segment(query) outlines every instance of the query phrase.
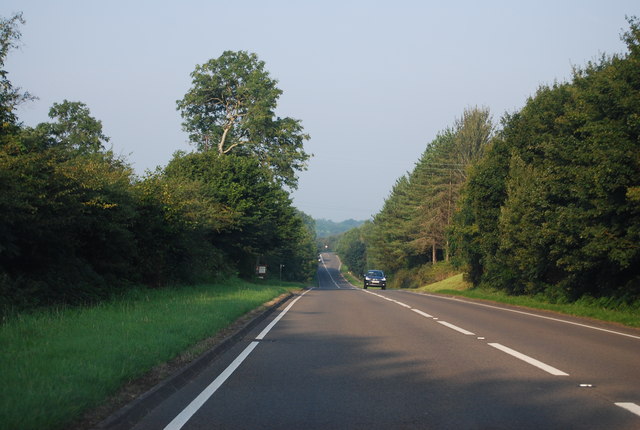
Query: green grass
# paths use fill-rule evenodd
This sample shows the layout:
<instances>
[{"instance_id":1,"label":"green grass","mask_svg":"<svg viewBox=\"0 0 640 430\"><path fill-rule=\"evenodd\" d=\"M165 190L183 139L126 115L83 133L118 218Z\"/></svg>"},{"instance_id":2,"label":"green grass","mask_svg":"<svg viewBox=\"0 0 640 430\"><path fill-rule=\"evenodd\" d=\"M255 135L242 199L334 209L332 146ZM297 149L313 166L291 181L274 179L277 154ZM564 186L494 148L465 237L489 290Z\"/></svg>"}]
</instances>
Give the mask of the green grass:
<instances>
[{"instance_id":1,"label":"green grass","mask_svg":"<svg viewBox=\"0 0 640 430\"><path fill-rule=\"evenodd\" d=\"M471 284L463 280L463 274L458 274L442 281L421 287L416 291L423 291L497 302L518 306L552 311L570 315L592 318L598 320L618 323L634 327L640 327L640 304L633 306L620 306L613 308L604 301L600 300L585 298L572 303L552 303L539 296L512 296L500 291L478 288L471 288Z\"/></svg>"},{"instance_id":2,"label":"green grass","mask_svg":"<svg viewBox=\"0 0 640 430\"><path fill-rule=\"evenodd\" d=\"M133 291L123 298L93 307L43 311L11 318L0 327L0 426L4 429L50 429L63 428L76 419L85 411L102 403L125 383L143 375L155 366L169 360L201 340L214 335L241 316L283 293L300 288L300 285L287 284L283 286L264 284L259 285L234 280L222 285L203 285L171 289Z\"/></svg>"},{"instance_id":3,"label":"green grass","mask_svg":"<svg viewBox=\"0 0 640 430\"><path fill-rule=\"evenodd\" d=\"M437 292L443 290L452 290L457 292L466 290L470 288L470 284L463 280L463 274L458 274L447 278L441 281L430 284L420 288L417 290L432 292Z\"/></svg>"},{"instance_id":4,"label":"green grass","mask_svg":"<svg viewBox=\"0 0 640 430\"><path fill-rule=\"evenodd\" d=\"M349 270L348 266L343 263L342 264L340 270L344 278L350 283L355 286L359 286L362 282L362 281L355 277Z\"/></svg>"}]
</instances>

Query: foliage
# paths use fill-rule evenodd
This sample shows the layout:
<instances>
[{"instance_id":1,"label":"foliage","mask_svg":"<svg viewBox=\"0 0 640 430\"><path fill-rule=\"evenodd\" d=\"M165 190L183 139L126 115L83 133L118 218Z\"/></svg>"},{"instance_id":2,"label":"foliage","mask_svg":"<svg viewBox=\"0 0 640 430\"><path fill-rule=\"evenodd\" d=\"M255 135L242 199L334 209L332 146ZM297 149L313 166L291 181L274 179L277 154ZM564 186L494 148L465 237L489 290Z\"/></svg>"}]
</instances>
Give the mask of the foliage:
<instances>
[{"instance_id":1,"label":"foliage","mask_svg":"<svg viewBox=\"0 0 640 430\"><path fill-rule=\"evenodd\" d=\"M318 238L324 238L341 234L351 229L361 226L366 221L359 221L352 219L345 220L340 222L335 222L331 220L325 219L315 219L316 229L316 234Z\"/></svg>"},{"instance_id":2,"label":"foliage","mask_svg":"<svg viewBox=\"0 0 640 430\"><path fill-rule=\"evenodd\" d=\"M370 263L392 275L391 286L417 286L424 281L421 269L425 264L433 264L442 259L449 260L451 251L448 232L451 227L457 202L462 186L466 180L469 168L481 157L493 132L493 127L488 108L471 108L464 111L462 116L454 122L454 126L441 132L427 147L412 172L398 179L380 212L374 217L373 226L367 240L367 250Z\"/></svg>"},{"instance_id":3,"label":"foliage","mask_svg":"<svg viewBox=\"0 0 640 430\"><path fill-rule=\"evenodd\" d=\"M61 103L54 103L49 112L49 117L57 121L53 123L42 123L37 127L38 132L46 136L46 141L49 146L66 146L69 150L84 154L95 153L104 150L104 143L108 142L109 138L102 133L102 122L94 118L90 115L90 111L84 103L80 102L72 102L65 100Z\"/></svg>"},{"instance_id":4,"label":"foliage","mask_svg":"<svg viewBox=\"0 0 640 430\"><path fill-rule=\"evenodd\" d=\"M368 221L360 226L352 229L342 234L339 239L337 245L337 251L343 261L350 269L354 276L360 277L368 270L374 268L369 266L367 255L367 236L372 227L371 221Z\"/></svg>"},{"instance_id":5,"label":"foliage","mask_svg":"<svg viewBox=\"0 0 640 430\"><path fill-rule=\"evenodd\" d=\"M624 56L603 57L600 61L575 70L572 82L541 87L520 112L504 118L502 131L483 160L474 169L465 191L456 225L457 239L475 285L484 284L516 294L544 294L550 298L574 300L583 296L615 296L633 302L640 294L640 208L636 195L640 177L639 147L640 137L640 52L637 48L640 32L637 20L630 19L630 29L623 37L630 51Z\"/></svg>"},{"instance_id":6,"label":"foliage","mask_svg":"<svg viewBox=\"0 0 640 430\"><path fill-rule=\"evenodd\" d=\"M314 272L315 238L307 216L295 210L281 183L291 184L293 177L274 181L274 175L287 176L305 160L299 124L291 119L256 118L255 112L269 113L275 104L264 107L265 100L260 99L250 112L243 113L246 129L239 134L230 133L231 140L263 130L269 138L251 149L253 157L248 157L249 145L225 155L212 151L189 154L177 153L167 167L137 178L128 163L104 147L110 140L103 132L101 121L93 117L85 103L66 101L54 104L49 113L50 121L32 128L21 125L15 114L15 106L31 97L12 87L3 69L0 74L2 128L0 132L0 259L0 315L12 310L66 303L96 303L140 283L152 287L217 279L238 273L248 278L252 275L256 258L266 258L275 266L286 264L285 279L309 279ZM19 14L8 20L0 20L0 66L10 49L16 46L20 36L18 25L24 22ZM258 76L269 77L254 57L251 64L258 66ZM271 92L273 104L281 92L273 86ZM279 151L287 152L287 158L273 155ZM266 120L279 122L280 126L266 125ZM256 81L258 97L262 87Z\"/></svg>"},{"instance_id":7,"label":"foliage","mask_svg":"<svg viewBox=\"0 0 640 430\"><path fill-rule=\"evenodd\" d=\"M169 180L200 183L201 195L219 206L220 223L209 235L209 240L226 251L234 266L246 277L253 273L256 260L261 257L280 258L277 264L292 264L293 253L292 248L304 245L299 242L303 236L311 245L315 241L310 235L301 218L291 205L290 197L283 189L269 179L269 173L255 158L230 155L223 155L213 151L185 154L178 153L165 169L165 175Z\"/></svg>"},{"instance_id":8,"label":"foliage","mask_svg":"<svg viewBox=\"0 0 640 430\"><path fill-rule=\"evenodd\" d=\"M234 154L254 157L270 168L277 181L292 188L297 186L296 171L305 169L309 155L303 150L303 143L310 138L304 132L299 120L276 117L274 111L282 91L276 87L276 82L264 68L265 64L255 54L242 51L225 51L219 58L210 60L202 65L197 65L192 75L192 87L177 104L183 118L183 128L200 151L215 149L220 154Z\"/></svg>"},{"instance_id":9,"label":"foliage","mask_svg":"<svg viewBox=\"0 0 640 430\"><path fill-rule=\"evenodd\" d=\"M72 157L66 152L54 148L43 151L15 150L8 145L0 148L0 186L3 190L0 208L6 215L0 223L0 235L3 246L0 250L0 266L4 281L0 286L2 301L26 304L38 304L61 300L81 301L90 298L104 297L105 282L133 278L130 261L135 255L135 240L128 226L135 216L135 204L128 191L132 170L109 153L103 153Z\"/></svg>"},{"instance_id":10,"label":"foliage","mask_svg":"<svg viewBox=\"0 0 640 430\"><path fill-rule=\"evenodd\" d=\"M8 73L5 69L5 61L10 50L17 47L21 36L19 25L25 23L21 13L17 13L12 17L8 19L0 18L0 139L4 140L7 134L11 132L17 124L17 117L14 110L22 103L33 98L28 92L22 93L19 88L15 88L8 78Z\"/></svg>"}]
</instances>

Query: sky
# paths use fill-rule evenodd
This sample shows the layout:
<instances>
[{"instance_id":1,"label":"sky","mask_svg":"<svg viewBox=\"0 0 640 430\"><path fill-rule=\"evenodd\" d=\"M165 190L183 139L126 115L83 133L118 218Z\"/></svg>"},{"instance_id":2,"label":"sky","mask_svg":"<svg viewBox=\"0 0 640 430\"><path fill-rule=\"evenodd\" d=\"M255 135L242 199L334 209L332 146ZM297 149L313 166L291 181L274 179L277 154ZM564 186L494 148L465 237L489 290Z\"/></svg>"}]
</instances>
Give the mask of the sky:
<instances>
[{"instance_id":1,"label":"sky","mask_svg":"<svg viewBox=\"0 0 640 430\"><path fill-rule=\"evenodd\" d=\"M131 163L138 175L167 164L176 150L192 151L175 103L189 90L194 67L220 55L227 50L255 52L282 91L276 115L298 119L311 137L304 149L313 155L306 171L299 173L299 187L292 194L294 206L315 218L367 220L379 212L397 179L412 170L428 143L460 117L466 107L489 107L496 124L504 114L519 110L540 86L571 80L572 69L608 55L627 51L619 36L629 28L625 16L640 16L640 3L636 0L439 1L261 0L232 1L90 0L2 0L0 14L5 19L20 11L25 19L20 48L10 53L5 65L12 83L39 98L24 105L17 112L21 121L29 127L48 120L49 107L64 100L84 102L102 124L113 150Z\"/></svg>"}]
</instances>

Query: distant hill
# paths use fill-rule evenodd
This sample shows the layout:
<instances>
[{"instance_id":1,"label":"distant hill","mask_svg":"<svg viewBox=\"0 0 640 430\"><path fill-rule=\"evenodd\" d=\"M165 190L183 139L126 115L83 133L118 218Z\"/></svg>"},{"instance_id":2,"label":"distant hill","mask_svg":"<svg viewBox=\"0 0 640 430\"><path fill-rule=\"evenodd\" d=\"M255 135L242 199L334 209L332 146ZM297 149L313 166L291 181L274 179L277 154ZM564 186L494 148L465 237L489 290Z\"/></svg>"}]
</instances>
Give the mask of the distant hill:
<instances>
[{"instance_id":1,"label":"distant hill","mask_svg":"<svg viewBox=\"0 0 640 430\"><path fill-rule=\"evenodd\" d=\"M318 238L322 238L336 235L344 232L356 227L358 227L366 221L359 221L351 219L346 220L341 222L335 222L330 220L324 219L315 219L316 229L316 234Z\"/></svg>"}]
</instances>

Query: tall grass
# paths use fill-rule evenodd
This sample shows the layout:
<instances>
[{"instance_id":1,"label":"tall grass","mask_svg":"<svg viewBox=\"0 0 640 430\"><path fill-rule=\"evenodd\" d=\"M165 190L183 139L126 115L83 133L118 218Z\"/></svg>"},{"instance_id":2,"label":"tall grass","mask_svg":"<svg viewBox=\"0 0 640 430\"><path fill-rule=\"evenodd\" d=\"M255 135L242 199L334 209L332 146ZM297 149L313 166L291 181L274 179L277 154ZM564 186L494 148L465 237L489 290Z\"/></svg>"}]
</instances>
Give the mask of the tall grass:
<instances>
[{"instance_id":1,"label":"tall grass","mask_svg":"<svg viewBox=\"0 0 640 430\"><path fill-rule=\"evenodd\" d=\"M147 290L136 290L119 299L93 307L50 310L13 317L0 326L0 426L4 429L50 429L63 428L88 409L98 405L125 383L142 375L153 367L174 357L195 343L216 333L244 314L275 297L296 287L286 287L251 284L235 280L223 285L202 285L177 289Z\"/></svg>"}]
</instances>

